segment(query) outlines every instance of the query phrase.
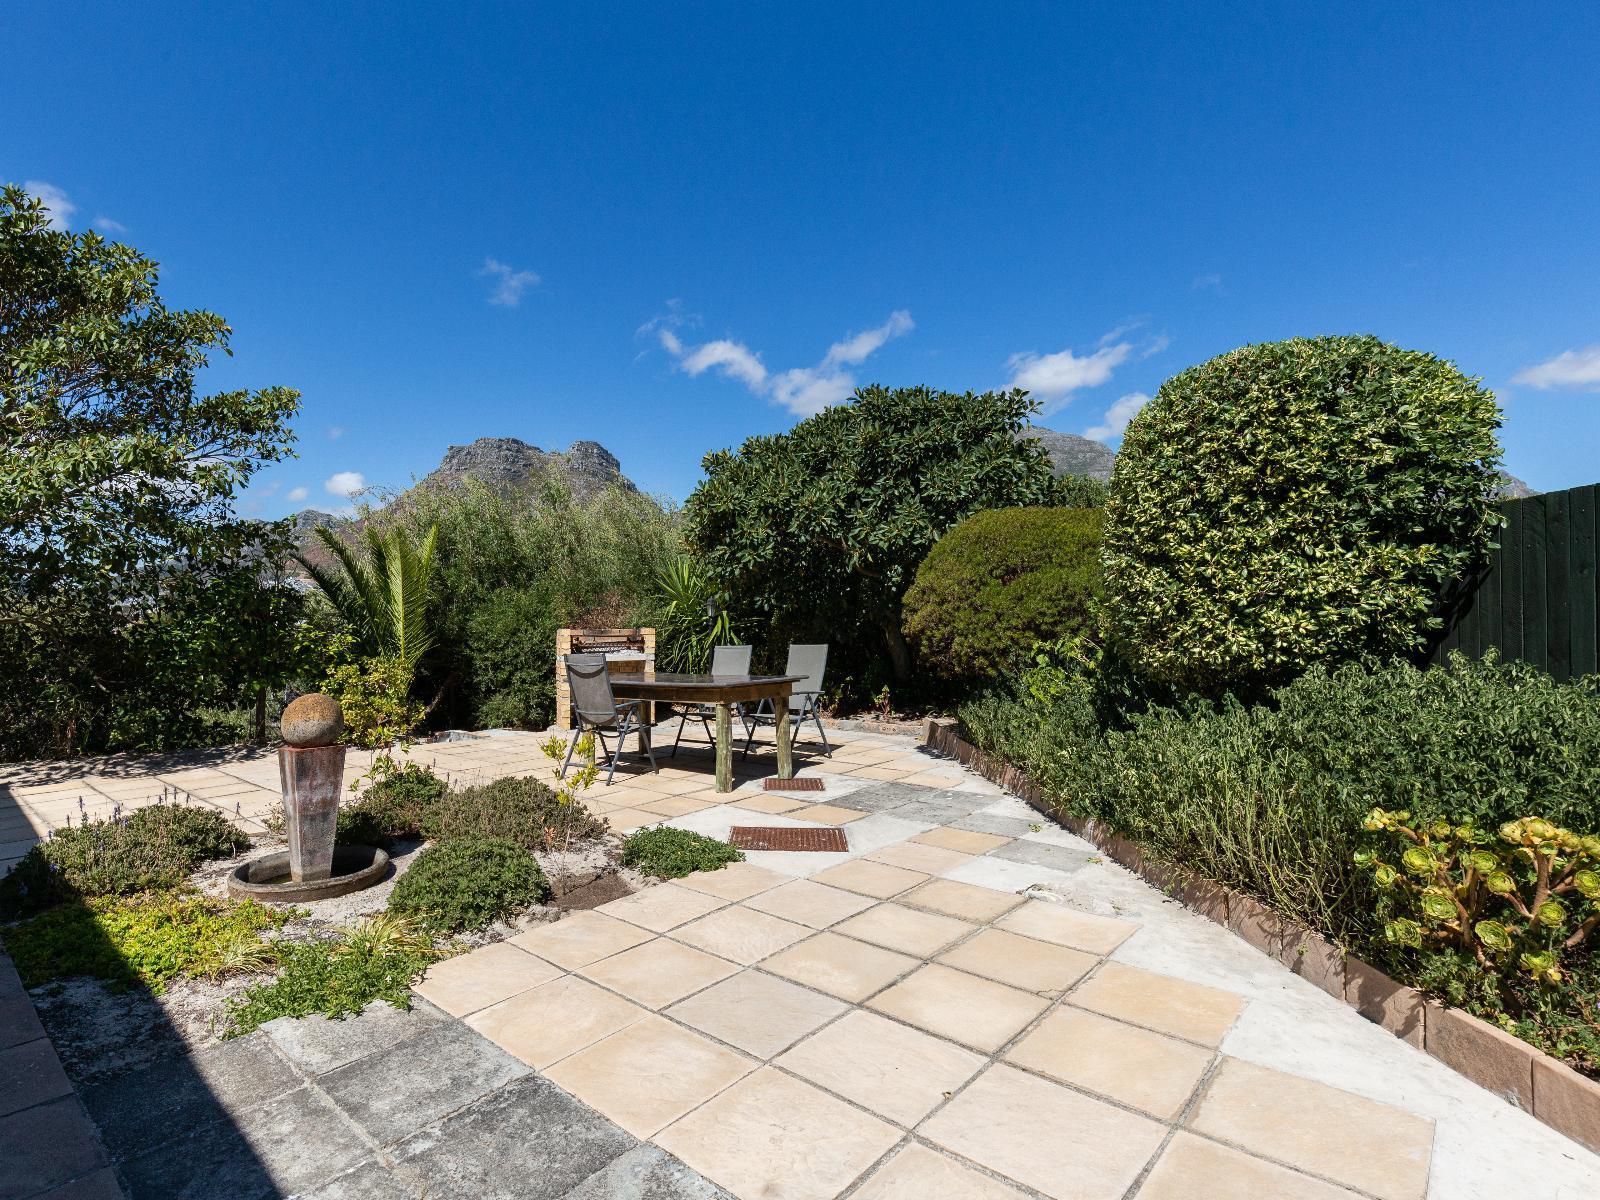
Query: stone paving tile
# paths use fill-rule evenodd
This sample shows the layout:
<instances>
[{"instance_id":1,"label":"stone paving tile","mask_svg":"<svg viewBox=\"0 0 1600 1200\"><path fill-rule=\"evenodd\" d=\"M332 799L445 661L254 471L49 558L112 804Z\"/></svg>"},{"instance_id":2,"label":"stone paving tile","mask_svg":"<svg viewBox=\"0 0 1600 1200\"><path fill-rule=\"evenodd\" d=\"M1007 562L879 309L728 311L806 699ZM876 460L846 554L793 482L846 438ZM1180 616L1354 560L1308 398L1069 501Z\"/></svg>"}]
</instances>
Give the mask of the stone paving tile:
<instances>
[{"instance_id":1,"label":"stone paving tile","mask_svg":"<svg viewBox=\"0 0 1600 1200\"><path fill-rule=\"evenodd\" d=\"M864 857L871 861L880 862L931 875L937 875L960 866L972 859L972 855L938 847L912 842L901 842L871 852Z\"/></svg>"},{"instance_id":2,"label":"stone paving tile","mask_svg":"<svg viewBox=\"0 0 1600 1200\"><path fill-rule=\"evenodd\" d=\"M740 901L785 883L791 877L759 867L749 862L733 862L716 871L697 871L677 881L681 886L729 901Z\"/></svg>"},{"instance_id":3,"label":"stone paving tile","mask_svg":"<svg viewBox=\"0 0 1600 1200\"><path fill-rule=\"evenodd\" d=\"M293 1200L415 1200L417 1193L382 1164L370 1158L352 1169L312 1190L298 1194Z\"/></svg>"},{"instance_id":4,"label":"stone paving tile","mask_svg":"<svg viewBox=\"0 0 1600 1200\"><path fill-rule=\"evenodd\" d=\"M792 818L832 826L843 826L861 819L865 815L861 812L850 808L825 803L811 805L790 811L786 815Z\"/></svg>"},{"instance_id":5,"label":"stone paving tile","mask_svg":"<svg viewBox=\"0 0 1600 1200\"><path fill-rule=\"evenodd\" d=\"M30 1197L56 1185L64 1184L108 1164L108 1159L77 1097L67 1096L16 1112L0 1122L0 1200Z\"/></svg>"},{"instance_id":6,"label":"stone paving tile","mask_svg":"<svg viewBox=\"0 0 1600 1200\"><path fill-rule=\"evenodd\" d=\"M1106 962L1095 974L1068 996L1071 1004L1204 1045L1217 1047L1243 1008L1244 1000L1235 994L1113 962Z\"/></svg>"},{"instance_id":7,"label":"stone paving tile","mask_svg":"<svg viewBox=\"0 0 1600 1200\"><path fill-rule=\"evenodd\" d=\"M1056 995L1075 984L1101 961L1098 957L1069 948L1038 941L990 927L937 957L938 962L1028 991L1046 995Z\"/></svg>"},{"instance_id":8,"label":"stone paving tile","mask_svg":"<svg viewBox=\"0 0 1600 1200\"><path fill-rule=\"evenodd\" d=\"M1007 1052L1005 1060L1082 1089L1098 1093L1166 1121L1176 1120L1212 1061L1213 1053L1206 1049L1081 1010L1063 1007L1047 1014L1040 1024Z\"/></svg>"},{"instance_id":9,"label":"stone paving tile","mask_svg":"<svg viewBox=\"0 0 1600 1200\"><path fill-rule=\"evenodd\" d=\"M726 902L720 898L669 883L661 883L605 905L596 911L663 934L675 927L722 907Z\"/></svg>"},{"instance_id":10,"label":"stone paving tile","mask_svg":"<svg viewBox=\"0 0 1600 1200\"><path fill-rule=\"evenodd\" d=\"M714 801L693 799L685 796L669 795L643 805L643 810L658 815L668 817L678 816L716 806Z\"/></svg>"},{"instance_id":11,"label":"stone paving tile","mask_svg":"<svg viewBox=\"0 0 1600 1200\"><path fill-rule=\"evenodd\" d=\"M528 1065L542 1069L648 1015L648 1011L575 976L567 976L523 993L467 1017L468 1025Z\"/></svg>"},{"instance_id":12,"label":"stone paving tile","mask_svg":"<svg viewBox=\"0 0 1600 1200\"><path fill-rule=\"evenodd\" d=\"M1270 1163L1228 1147L1180 1132L1169 1144L1137 1193L1138 1200L1192 1200L1199 1195L1211 1200L1358 1200L1356 1193Z\"/></svg>"},{"instance_id":13,"label":"stone paving tile","mask_svg":"<svg viewBox=\"0 0 1600 1200\"><path fill-rule=\"evenodd\" d=\"M1043 1012L1049 1003L1041 997L937 964L927 964L869 1001L869 1007L942 1036L989 1053L997 1050Z\"/></svg>"},{"instance_id":14,"label":"stone paving tile","mask_svg":"<svg viewBox=\"0 0 1600 1200\"><path fill-rule=\"evenodd\" d=\"M749 966L812 934L812 929L747 907L736 905L719 911L671 931L672 938L724 959Z\"/></svg>"},{"instance_id":15,"label":"stone paving tile","mask_svg":"<svg viewBox=\"0 0 1600 1200\"><path fill-rule=\"evenodd\" d=\"M511 943L537 957L568 970L576 969L649 940L652 935L635 925L594 911L581 911L569 915L558 921L535 928L511 938Z\"/></svg>"},{"instance_id":16,"label":"stone paving tile","mask_svg":"<svg viewBox=\"0 0 1600 1200\"><path fill-rule=\"evenodd\" d=\"M1195 1130L1387 1200L1418 1200L1426 1194L1434 1130L1432 1121L1325 1085L1232 1058L1224 1060L1189 1122Z\"/></svg>"},{"instance_id":17,"label":"stone paving tile","mask_svg":"<svg viewBox=\"0 0 1600 1200\"><path fill-rule=\"evenodd\" d=\"M18 1110L71 1094L72 1088L50 1041L42 1036L32 1041L15 1045L0 1051L0 1118Z\"/></svg>"},{"instance_id":18,"label":"stone paving tile","mask_svg":"<svg viewBox=\"0 0 1600 1200\"><path fill-rule=\"evenodd\" d=\"M918 1144L911 1144L899 1152L881 1168L853 1195L852 1200L1027 1200L1021 1191Z\"/></svg>"},{"instance_id":19,"label":"stone paving tile","mask_svg":"<svg viewBox=\"0 0 1600 1200\"><path fill-rule=\"evenodd\" d=\"M868 812L891 812L911 802L925 799L934 794L935 790L924 786L894 782L881 782L854 791L839 801L842 806Z\"/></svg>"},{"instance_id":20,"label":"stone paving tile","mask_svg":"<svg viewBox=\"0 0 1600 1200\"><path fill-rule=\"evenodd\" d=\"M987 1061L980 1055L864 1010L856 1009L784 1053L775 1063L900 1125L913 1126L980 1070Z\"/></svg>"},{"instance_id":21,"label":"stone paving tile","mask_svg":"<svg viewBox=\"0 0 1600 1200\"><path fill-rule=\"evenodd\" d=\"M816 873L812 878L817 882L882 899L893 897L929 879L928 874L859 859L855 859Z\"/></svg>"},{"instance_id":22,"label":"stone paving tile","mask_svg":"<svg viewBox=\"0 0 1600 1200\"><path fill-rule=\"evenodd\" d=\"M772 1057L845 1011L847 1006L839 1000L758 971L746 970L666 1009L666 1014L763 1060Z\"/></svg>"},{"instance_id":23,"label":"stone paving tile","mask_svg":"<svg viewBox=\"0 0 1600 1200\"><path fill-rule=\"evenodd\" d=\"M757 1063L660 1017L649 1016L569 1057L546 1072L548 1078L637 1137L646 1138L693 1109L756 1068Z\"/></svg>"},{"instance_id":24,"label":"stone paving tile","mask_svg":"<svg viewBox=\"0 0 1600 1200\"><path fill-rule=\"evenodd\" d=\"M527 1065L455 1021L439 1023L413 1038L319 1077L319 1087L379 1145L388 1145L530 1072Z\"/></svg>"},{"instance_id":25,"label":"stone paving tile","mask_svg":"<svg viewBox=\"0 0 1600 1200\"><path fill-rule=\"evenodd\" d=\"M33 1200L127 1200L127 1193L118 1180L114 1169L107 1167L93 1172L45 1192L36 1194Z\"/></svg>"},{"instance_id":26,"label":"stone paving tile","mask_svg":"<svg viewBox=\"0 0 1600 1200\"><path fill-rule=\"evenodd\" d=\"M624 1155L568 1193L562 1200L734 1200L727 1193L653 1145L642 1145Z\"/></svg>"},{"instance_id":27,"label":"stone paving tile","mask_svg":"<svg viewBox=\"0 0 1600 1200\"><path fill-rule=\"evenodd\" d=\"M413 985L413 990L453 1016L464 1016L556 978L564 972L509 941L483 946L466 954L432 964L421 981Z\"/></svg>"},{"instance_id":28,"label":"stone paving tile","mask_svg":"<svg viewBox=\"0 0 1600 1200\"><path fill-rule=\"evenodd\" d=\"M1058 1200L1120 1200L1164 1140L1168 1127L1001 1064L990 1068L922 1126L919 1132L930 1140L973 1161Z\"/></svg>"},{"instance_id":29,"label":"stone paving tile","mask_svg":"<svg viewBox=\"0 0 1600 1200\"><path fill-rule=\"evenodd\" d=\"M736 807L765 814L782 814L807 805L781 793L763 793L731 799L729 803Z\"/></svg>"},{"instance_id":30,"label":"stone paving tile","mask_svg":"<svg viewBox=\"0 0 1600 1200\"><path fill-rule=\"evenodd\" d=\"M1139 928L1136 923L1084 912L1051 902L1030 900L1001 917L996 923L997 928L1032 938L1100 955L1110 954Z\"/></svg>"},{"instance_id":31,"label":"stone paving tile","mask_svg":"<svg viewBox=\"0 0 1600 1200\"><path fill-rule=\"evenodd\" d=\"M650 1009L660 1009L735 973L739 969L736 964L688 946L663 938L659 938L580 969L580 973L596 983Z\"/></svg>"},{"instance_id":32,"label":"stone paving tile","mask_svg":"<svg viewBox=\"0 0 1600 1200\"><path fill-rule=\"evenodd\" d=\"M745 901L745 906L817 929L826 928L845 918L872 906L875 902L872 898L807 879L798 879Z\"/></svg>"},{"instance_id":33,"label":"stone paving tile","mask_svg":"<svg viewBox=\"0 0 1600 1200\"><path fill-rule=\"evenodd\" d=\"M911 802L895 810L895 815L908 820L924 821L930 824L944 825L969 816L992 802L990 798L977 794L946 789L934 792L924 799Z\"/></svg>"},{"instance_id":34,"label":"stone paving tile","mask_svg":"<svg viewBox=\"0 0 1600 1200\"><path fill-rule=\"evenodd\" d=\"M1084 850L1020 838L990 852L992 857L1024 865L1038 866L1069 873L1080 870L1097 860L1103 860L1104 856L1097 850Z\"/></svg>"},{"instance_id":35,"label":"stone paving tile","mask_svg":"<svg viewBox=\"0 0 1600 1200\"><path fill-rule=\"evenodd\" d=\"M414 1183L413 1195L432 1200L557 1200L637 1146L636 1139L544 1078L526 1077L413 1134L393 1149L400 1166Z\"/></svg>"},{"instance_id":36,"label":"stone paving tile","mask_svg":"<svg viewBox=\"0 0 1600 1200\"><path fill-rule=\"evenodd\" d=\"M1031 831L1034 822L1021 818L986 814L980 811L968 816L949 822L949 826L956 829L989 834L1010 839L1020 838Z\"/></svg>"},{"instance_id":37,"label":"stone paving tile","mask_svg":"<svg viewBox=\"0 0 1600 1200\"><path fill-rule=\"evenodd\" d=\"M764 961L761 969L854 1003L866 999L916 967L919 960L828 932L823 932Z\"/></svg>"},{"instance_id":38,"label":"stone paving tile","mask_svg":"<svg viewBox=\"0 0 1600 1200\"><path fill-rule=\"evenodd\" d=\"M950 880L933 880L899 898L900 902L966 920L977 922L992 921L1024 902L1023 898L1013 894Z\"/></svg>"},{"instance_id":39,"label":"stone paving tile","mask_svg":"<svg viewBox=\"0 0 1600 1200\"><path fill-rule=\"evenodd\" d=\"M894 950L923 958L931 957L952 943L974 932L975 926L951 917L919 910L892 903L882 903L834 926L836 932Z\"/></svg>"},{"instance_id":40,"label":"stone paving tile","mask_svg":"<svg viewBox=\"0 0 1600 1200\"><path fill-rule=\"evenodd\" d=\"M770 1068L760 1069L663 1131L655 1141L691 1167L743 1200L816 1200L837 1195L898 1141L900 1131L819 1090Z\"/></svg>"}]
</instances>

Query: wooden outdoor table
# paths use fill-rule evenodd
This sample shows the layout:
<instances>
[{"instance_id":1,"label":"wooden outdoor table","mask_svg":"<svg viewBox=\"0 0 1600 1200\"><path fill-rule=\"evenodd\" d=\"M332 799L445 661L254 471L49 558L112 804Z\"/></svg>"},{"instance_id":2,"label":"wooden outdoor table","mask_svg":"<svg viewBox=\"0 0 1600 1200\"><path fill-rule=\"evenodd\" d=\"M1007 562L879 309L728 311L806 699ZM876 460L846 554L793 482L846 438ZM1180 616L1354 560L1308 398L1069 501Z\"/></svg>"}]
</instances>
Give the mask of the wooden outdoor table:
<instances>
[{"instance_id":1,"label":"wooden outdoor table","mask_svg":"<svg viewBox=\"0 0 1600 1200\"><path fill-rule=\"evenodd\" d=\"M788 697L804 676L782 675L733 675L719 676L648 672L641 674L612 673L610 679L616 698L673 704L714 704L716 712L716 791L732 791L732 705L739 703L756 703L770 699L774 708L779 779L789 779L793 774Z\"/></svg>"}]
</instances>

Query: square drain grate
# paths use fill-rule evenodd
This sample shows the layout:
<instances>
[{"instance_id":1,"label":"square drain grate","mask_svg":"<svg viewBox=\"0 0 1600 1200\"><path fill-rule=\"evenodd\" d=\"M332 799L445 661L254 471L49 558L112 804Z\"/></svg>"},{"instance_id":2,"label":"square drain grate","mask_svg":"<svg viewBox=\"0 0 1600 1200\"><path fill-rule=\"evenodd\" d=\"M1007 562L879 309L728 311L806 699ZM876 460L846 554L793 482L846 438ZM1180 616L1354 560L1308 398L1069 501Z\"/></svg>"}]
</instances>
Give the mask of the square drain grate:
<instances>
[{"instance_id":1,"label":"square drain grate","mask_svg":"<svg viewBox=\"0 0 1600 1200\"><path fill-rule=\"evenodd\" d=\"M824 787L823 780L814 777L783 779L769 777L764 780L764 791L822 791Z\"/></svg>"},{"instance_id":2,"label":"square drain grate","mask_svg":"<svg viewBox=\"0 0 1600 1200\"><path fill-rule=\"evenodd\" d=\"M730 840L733 845L744 850L781 851L846 852L848 847L844 830L837 827L735 827L731 829Z\"/></svg>"}]
</instances>

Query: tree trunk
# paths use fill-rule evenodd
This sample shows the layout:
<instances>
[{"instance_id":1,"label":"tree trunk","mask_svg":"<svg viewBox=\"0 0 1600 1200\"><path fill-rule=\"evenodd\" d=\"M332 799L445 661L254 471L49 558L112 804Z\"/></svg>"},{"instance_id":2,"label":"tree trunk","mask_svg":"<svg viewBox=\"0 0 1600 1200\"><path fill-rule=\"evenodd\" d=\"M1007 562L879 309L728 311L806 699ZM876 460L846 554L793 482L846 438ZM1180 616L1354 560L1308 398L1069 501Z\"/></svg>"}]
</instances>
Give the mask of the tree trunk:
<instances>
[{"instance_id":1,"label":"tree trunk","mask_svg":"<svg viewBox=\"0 0 1600 1200\"><path fill-rule=\"evenodd\" d=\"M897 621L891 620L885 622L882 627L887 643L895 680L899 684L909 680L912 672L912 659L911 652Z\"/></svg>"},{"instance_id":2,"label":"tree trunk","mask_svg":"<svg viewBox=\"0 0 1600 1200\"><path fill-rule=\"evenodd\" d=\"M257 745L264 745L267 739L266 734L266 706L267 690L265 684L258 686L255 699L254 716L254 740Z\"/></svg>"}]
</instances>

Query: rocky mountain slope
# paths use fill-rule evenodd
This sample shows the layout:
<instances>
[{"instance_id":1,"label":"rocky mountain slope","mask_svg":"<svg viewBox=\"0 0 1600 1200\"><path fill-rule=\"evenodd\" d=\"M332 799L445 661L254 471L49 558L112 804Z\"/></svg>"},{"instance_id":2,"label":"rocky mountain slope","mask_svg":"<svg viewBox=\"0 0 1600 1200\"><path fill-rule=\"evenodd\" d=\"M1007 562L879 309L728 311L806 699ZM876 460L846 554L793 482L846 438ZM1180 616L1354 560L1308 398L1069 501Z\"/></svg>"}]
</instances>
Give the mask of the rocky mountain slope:
<instances>
[{"instance_id":1,"label":"rocky mountain slope","mask_svg":"<svg viewBox=\"0 0 1600 1200\"><path fill-rule=\"evenodd\" d=\"M1069 434L1030 425L1017 432L1017 440L1037 440L1049 454L1056 476L1070 475L1085 475L1106 483L1109 479L1115 456L1113 451L1101 443L1078 435Z\"/></svg>"}]
</instances>

